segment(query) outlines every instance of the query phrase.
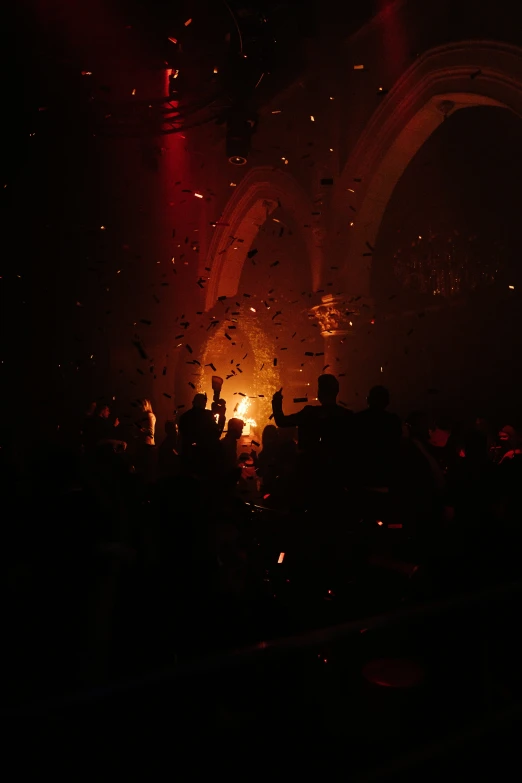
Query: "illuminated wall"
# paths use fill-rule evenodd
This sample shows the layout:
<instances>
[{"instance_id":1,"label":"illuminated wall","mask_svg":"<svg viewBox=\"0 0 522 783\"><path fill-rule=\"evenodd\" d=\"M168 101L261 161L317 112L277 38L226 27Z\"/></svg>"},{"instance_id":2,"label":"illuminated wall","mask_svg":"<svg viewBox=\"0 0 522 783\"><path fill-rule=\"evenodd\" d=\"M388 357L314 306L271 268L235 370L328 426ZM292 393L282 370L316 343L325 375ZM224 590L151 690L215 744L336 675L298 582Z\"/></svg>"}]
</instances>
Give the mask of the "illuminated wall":
<instances>
[{"instance_id":1,"label":"illuminated wall","mask_svg":"<svg viewBox=\"0 0 522 783\"><path fill-rule=\"evenodd\" d=\"M458 19L452 3L388 3L373 20L343 42L326 30L311 48L309 69L291 86L262 108L247 167L233 167L226 161L224 127L213 122L169 136L152 131L138 138L118 133L110 102L159 99L168 87L166 67L124 17L112 17L100 6L52 3L45 9L46 36L33 36L40 46L60 49L71 76L71 97L94 78L97 86L92 103L111 132L89 125L83 106L65 123L60 98L53 103L53 73L40 73L48 103L28 107L27 143L16 181L6 191L9 202L7 240L17 250L11 259L5 312L11 334L19 335L6 352L5 388L13 394L22 386L20 404L35 411L37 422L50 418L55 429L65 409L75 412L92 398L105 396L131 418L135 397L150 395L161 422L189 400L201 380L198 363L217 351L220 363L236 365L249 350L251 385L252 396L281 384L296 391L285 394L285 404L302 397L324 366L346 377L346 403L356 405L381 369L378 353L379 316L370 291L372 256L382 218L395 186L412 157L447 114L473 104L502 105L522 115L522 75L519 26L510 14L494 14L467 2L459 3ZM323 340L312 309L329 295L341 312L356 310L353 339ZM295 246L285 246L285 262L271 268L278 245L284 246L288 237L265 233L277 229L276 219L291 224ZM267 301L270 276L274 275L274 308L283 314L275 323L243 294ZM242 335L227 357L224 326ZM222 315L242 312L237 330ZM270 373L256 368L272 352ZM224 322L219 327L208 327L214 317ZM33 28L43 23L34 11ZM275 275L291 268L286 280Z\"/></svg>"}]
</instances>

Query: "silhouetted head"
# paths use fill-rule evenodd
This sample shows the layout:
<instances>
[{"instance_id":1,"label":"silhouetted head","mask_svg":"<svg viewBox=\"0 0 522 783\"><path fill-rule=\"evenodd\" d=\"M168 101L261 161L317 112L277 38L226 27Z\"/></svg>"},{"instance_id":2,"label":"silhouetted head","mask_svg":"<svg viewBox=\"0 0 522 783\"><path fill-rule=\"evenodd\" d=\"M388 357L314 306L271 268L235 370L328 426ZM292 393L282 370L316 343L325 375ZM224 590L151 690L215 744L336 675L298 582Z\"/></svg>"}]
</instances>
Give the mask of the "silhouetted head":
<instances>
[{"instance_id":1,"label":"silhouetted head","mask_svg":"<svg viewBox=\"0 0 522 783\"><path fill-rule=\"evenodd\" d=\"M262 435L262 444L263 448L269 448L277 443L279 434L277 427L273 425L267 425L264 429Z\"/></svg>"},{"instance_id":2,"label":"silhouetted head","mask_svg":"<svg viewBox=\"0 0 522 783\"><path fill-rule=\"evenodd\" d=\"M370 390L367 397L367 402L369 407L376 410L384 410L388 407L390 400L390 396L388 391L383 385L377 385Z\"/></svg>"},{"instance_id":3,"label":"silhouetted head","mask_svg":"<svg viewBox=\"0 0 522 783\"><path fill-rule=\"evenodd\" d=\"M337 396L339 392L339 383L336 377L330 374L324 374L319 376L318 381L318 399L321 404L335 404Z\"/></svg>"},{"instance_id":4,"label":"silhouetted head","mask_svg":"<svg viewBox=\"0 0 522 783\"><path fill-rule=\"evenodd\" d=\"M228 423L228 435L233 438L237 440L241 437L243 430L244 426L244 422L240 419L236 418L231 418Z\"/></svg>"},{"instance_id":5,"label":"silhouetted head","mask_svg":"<svg viewBox=\"0 0 522 783\"><path fill-rule=\"evenodd\" d=\"M429 441L433 446L443 448L446 446L451 435L453 427L451 422L446 417L440 416L435 418L434 418L429 427Z\"/></svg>"},{"instance_id":6,"label":"silhouetted head","mask_svg":"<svg viewBox=\"0 0 522 783\"><path fill-rule=\"evenodd\" d=\"M517 448L519 441L518 435L514 427L510 425L505 425L499 432L499 438L502 444L510 447L511 448Z\"/></svg>"},{"instance_id":7,"label":"silhouetted head","mask_svg":"<svg viewBox=\"0 0 522 783\"><path fill-rule=\"evenodd\" d=\"M207 402L207 395L204 393L197 393L194 397L192 403L193 407L196 408L205 409Z\"/></svg>"},{"instance_id":8,"label":"silhouetted head","mask_svg":"<svg viewBox=\"0 0 522 783\"><path fill-rule=\"evenodd\" d=\"M105 419L109 418L110 412L109 406L104 404L102 405L101 405L98 411L98 416Z\"/></svg>"}]
</instances>

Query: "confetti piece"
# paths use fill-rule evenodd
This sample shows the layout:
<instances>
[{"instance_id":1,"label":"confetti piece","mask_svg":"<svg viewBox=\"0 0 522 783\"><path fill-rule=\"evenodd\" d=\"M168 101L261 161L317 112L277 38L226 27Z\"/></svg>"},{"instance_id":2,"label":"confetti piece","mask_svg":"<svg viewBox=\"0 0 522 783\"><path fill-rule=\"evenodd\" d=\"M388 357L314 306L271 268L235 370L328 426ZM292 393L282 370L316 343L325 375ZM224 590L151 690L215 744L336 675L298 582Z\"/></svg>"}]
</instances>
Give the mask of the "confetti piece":
<instances>
[{"instance_id":1,"label":"confetti piece","mask_svg":"<svg viewBox=\"0 0 522 783\"><path fill-rule=\"evenodd\" d=\"M319 181L322 186L326 186L333 185L334 183L334 179L332 178L323 178Z\"/></svg>"},{"instance_id":2,"label":"confetti piece","mask_svg":"<svg viewBox=\"0 0 522 783\"><path fill-rule=\"evenodd\" d=\"M140 323L142 323L146 325L150 326L152 322L150 320L144 319L140 319Z\"/></svg>"},{"instance_id":3,"label":"confetti piece","mask_svg":"<svg viewBox=\"0 0 522 783\"><path fill-rule=\"evenodd\" d=\"M189 381L188 384L192 389L195 389L195 385L193 383Z\"/></svg>"},{"instance_id":4,"label":"confetti piece","mask_svg":"<svg viewBox=\"0 0 522 783\"><path fill-rule=\"evenodd\" d=\"M186 348L189 352L191 355L193 352L193 351L190 345L188 344L186 344Z\"/></svg>"},{"instance_id":5,"label":"confetti piece","mask_svg":"<svg viewBox=\"0 0 522 783\"><path fill-rule=\"evenodd\" d=\"M473 79L477 78L482 73L480 69L477 70L471 74L470 73L470 78Z\"/></svg>"},{"instance_id":6,"label":"confetti piece","mask_svg":"<svg viewBox=\"0 0 522 783\"><path fill-rule=\"evenodd\" d=\"M164 396L167 398L171 399L171 395L167 393L163 393L163 397Z\"/></svg>"},{"instance_id":7,"label":"confetti piece","mask_svg":"<svg viewBox=\"0 0 522 783\"><path fill-rule=\"evenodd\" d=\"M305 352L304 356L309 356L313 357L314 355L314 353L312 352Z\"/></svg>"},{"instance_id":8,"label":"confetti piece","mask_svg":"<svg viewBox=\"0 0 522 783\"><path fill-rule=\"evenodd\" d=\"M274 357L273 362L274 367L277 366L278 361L276 357L275 359Z\"/></svg>"},{"instance_id":9,"label":"confetti piece","mask_svg":"<svg viewBox=\"0 0 522 783\"><path fill-rule=\"evenodd\" d=\"M510 285L507 287L511 290L514 290L515 286L514 285Z\"/></svg>"},{"instance_id":10,"label":"confetti piece","mask_svg":"<svg viewBox=\"0 0 522 783\"><path fill-rule=\"evenodd\" d=\"M149 358L146 353L143 347L139 341L132 341L132 344L136 347L140 354L141 358L146 360Z\"/></svg>"},{"instance_id":11,"label":"confetti piece","mask_svg":"<svg viewBox=\"0 0 522 783\"><path fill-rule=\"evenodd\" d=\"M278 559L278 564L282 564L285 556L285 553L283 552L281 552Z\"/></svg>"},{"instance_id":12,"label":"confetti piece","mask_svg":"<svg viewBox=\"0 0 522 783\"><path fill-rule=\"evenodd\" d=\"M261 446L260 445L259 443L253 440L252 439L251 444L257 447Z\"/></svg>"},{"instance_id":13,"label":"confetti piece","mask_svg":"<svg viewBox=\"0 0 522 783\"><path fill-rule=\"evenodd\" d=\"M251 259L258 253L258 250L256 249L250 249L252 250L248 251L247 256L250 260Z\"/></svg>"},{"instance_id":14,"label":"confetti piece","mask_svg":"<svg viewBox=\"0 0 522 783\"><path fill-rule=\"evenodd\" d=\"M353 68L355 70L365 70L365 68L364 64L356 64L358 65L354 65Z\"/></svg>"},{"instance_id":15,"label":"confetti piece","mask_svg":"<svg viewBox=\"0 0 522 783\"><path fill-rule=\"evenodd\" d=\"M187 27L192 23L192 18L189 18L186 22L185 20L184 26Z\"/></svg>"},{"instance_id":16,"label":"confetti piece","mask_svg":"<svg viewBox=\"0 0 522 783\"><path fill-rule=\"evenodd\" d=\"M297 398L294 398L293 401L295 403L306 403L308 402L308 398L306 397L301 397Z\"/></svg>"},{"instance_id":17,"label":"confetti piece","mask_svg":"<svg viewBox=\"0 0 522 783\"><path fill-rule=\"evenodd\" d=\"M275 267L279 265L280 262L278 261L276 261L269 265L272 267Z\"/></svg>"},{"instance_id":18,"label":"confetti piece","mask_svg":"<svg viewBox=\"0 0 522 783\"><path fill-rule=\"evenodd\" d=\"M167 366L163 367L162 375L165 376L166 376L167 372L167 367L165 367Z\"/></svg>"}]
</instances>

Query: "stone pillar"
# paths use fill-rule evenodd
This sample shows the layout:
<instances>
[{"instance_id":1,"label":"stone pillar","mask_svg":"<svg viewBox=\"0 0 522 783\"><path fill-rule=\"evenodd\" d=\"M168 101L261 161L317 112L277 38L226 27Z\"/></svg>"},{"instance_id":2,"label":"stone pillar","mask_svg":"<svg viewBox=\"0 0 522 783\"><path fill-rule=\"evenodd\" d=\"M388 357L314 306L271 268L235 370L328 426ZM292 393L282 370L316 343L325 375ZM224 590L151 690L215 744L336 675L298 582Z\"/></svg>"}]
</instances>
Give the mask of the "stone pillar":
<instances>
[{"instance_id":1,"label":"stone pillar","mask_svg":"<svg viewBox=\"0 0 522 783\"><path fill-rule=\"evenodd\" d=\"M370 311L369 301L364 301L359 297L343 297L331 295L322 296L321 303L311 308L311 312L317 318L325 344L325 359L324 364L328 366L326 372L334 374L338 377L340 385L339 401L353 408L359 404L354 395L354 382L353 373L357 371L356 363L353 362L353 349L358 331L366 321L366 316Z\"/></svg>"}]
</instances>

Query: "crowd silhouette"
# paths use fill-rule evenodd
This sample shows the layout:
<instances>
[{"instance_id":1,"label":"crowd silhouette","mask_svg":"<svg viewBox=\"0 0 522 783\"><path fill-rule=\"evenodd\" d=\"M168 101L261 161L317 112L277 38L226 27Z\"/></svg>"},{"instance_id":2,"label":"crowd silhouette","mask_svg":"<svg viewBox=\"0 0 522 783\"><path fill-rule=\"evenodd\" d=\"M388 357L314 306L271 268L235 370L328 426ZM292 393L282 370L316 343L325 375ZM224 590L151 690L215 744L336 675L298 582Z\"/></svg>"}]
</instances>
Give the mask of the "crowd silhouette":
<instances>
[{"instance_id":1,"label":"crowd silhouette","mask_svg":"<svg viewBox=\"0 0 522 783\"><path fill-rule=\"evenodd\" d=\"M42 687L42 672L50 666L65 679L79 681L107 675L116 668L157 665L175 655L194 655L213 638L229 646L261 633L251 612L272 577L267 576L282 552L303 589L360 578L365 569L377 567L418 579L419 590L434 593L518 572L520 533L519 485L522 474L522 444L515 428L500 421L498 429L481 415L466 428L439 415L416 410L403 421L390 410L390 395L382 385L369 390L366 409L354 413L337 403L338 381L332 374L318 378L318 405L307 405L295 414L283 413L283 389L273 394L273 421L262 432L260 449L252 436L244 437L242 420L226 417L226 405L216 389L210 410L205 395L196 393L191 409L165 424L160 444L151 400L141 400L132 427L122 425L105 402L88 406L70 444L40 445L23 465L15 463L9 430L2 432L2 480L4 496L12 499L16 514L7 524L3 551L7 628L24 616L23 630L12 650L12 664L25 672L11 684L18 697L24 688ZM31 677L27 678L25 663L37 647L38 667L31 658ZM52 639L60 639L58 657Z\"/></svg>"}]
</instances>

